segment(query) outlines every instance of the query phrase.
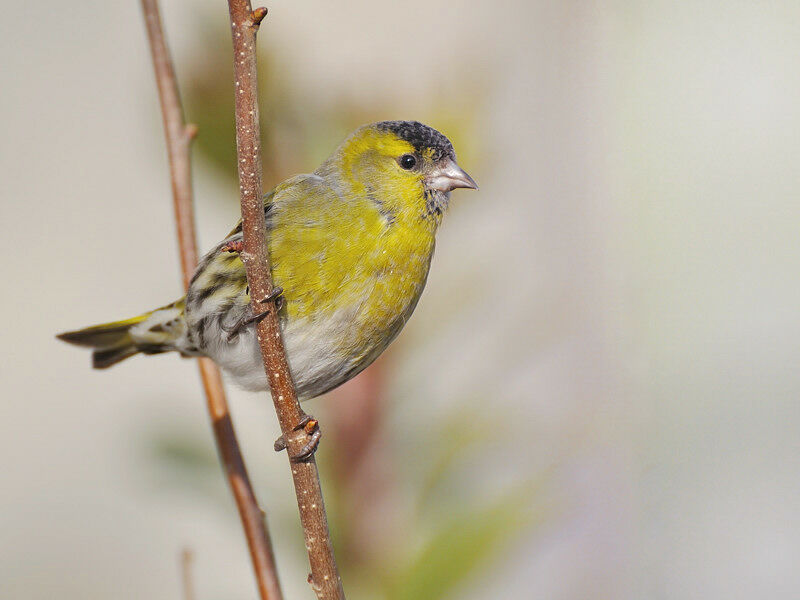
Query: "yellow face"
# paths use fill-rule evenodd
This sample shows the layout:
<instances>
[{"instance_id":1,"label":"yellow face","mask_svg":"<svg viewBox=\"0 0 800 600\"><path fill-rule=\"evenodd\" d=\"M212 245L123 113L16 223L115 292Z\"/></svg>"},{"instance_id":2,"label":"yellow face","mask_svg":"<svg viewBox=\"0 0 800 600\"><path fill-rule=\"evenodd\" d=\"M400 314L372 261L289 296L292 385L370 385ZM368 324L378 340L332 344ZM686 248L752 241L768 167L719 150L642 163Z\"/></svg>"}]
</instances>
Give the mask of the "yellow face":
<instances>
[{"instance_id":1,"label":"yellow face","mask_svg":"<svg viewBox=\"0 0 800 600\"><path fill-rule=\"evenodd\" d=\"M405 168L412 160L416 163L415 149L412 144L399 138L395 134L370 128L364 128L352 136L341 148L342 169L345 181L351 185L355 193L373 198L375 202L394 214L405 215L413 212L420 213L424 207L424 191L423 174L419 168Z\"/></svg>"},{"instance_id":2,"label":"yellow face","mask_svg":"<svg viewBox=\"0 0 800 600\"><path fill-rule=\"evenodd\" d=\"M452 146L446 138L434 130L420 124L401 122L384 122L363 127L348 138L331 158L332 165L356 195L365 195L378 205L381 212L388 212L396 219L418 219L422 217L438 224L449 199L449 192L456 187L475 187L474 181L456 165Z\"/></svg>"}]
</instances>

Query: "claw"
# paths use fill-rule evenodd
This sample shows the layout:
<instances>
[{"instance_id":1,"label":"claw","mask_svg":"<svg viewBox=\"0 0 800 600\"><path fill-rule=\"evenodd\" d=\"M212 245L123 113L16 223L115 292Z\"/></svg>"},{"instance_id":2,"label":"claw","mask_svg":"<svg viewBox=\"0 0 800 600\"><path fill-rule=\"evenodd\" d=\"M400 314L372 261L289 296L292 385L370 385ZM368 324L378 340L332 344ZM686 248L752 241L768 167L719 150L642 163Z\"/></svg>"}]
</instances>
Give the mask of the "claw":
<instances>
[{"instance_id":1,"label":"claw","mask_svg":"<svg viewBox=\"0 0 800 600\"><path fill-rule=\"evenodd\" d=\"M233 341L243 329L254 323L260 322L262 320L271 312L269 308L260 313L243 316L230 326L220 325L220 327L224 332L228 334L226 341L229 342ZM252 309L248 306L248 312L252 313Z\"/></svg>"},{"instance_id":2,"label":"claw","mask_svg":"<svg viewBox=\"0 0 800 600\"><path fill-rule=\"evenodd\" d=\"M280 311L284 303L283 289L279 286L275 286L267 297L258 302L262 304L275 301L276 306L276 310Z\"/></svg>"},{"instance_id":3,"label":"claw","mask_svg":"<svg viewBox=\"0 0 800 600\"><path fill-rule=\"evenodd\" d=\"M254 323L258 323L272 312L269 308L259 313L253 313L251 305L246 308L250 314L246 314L239 319L231 326L221 326L222 330L227 333L227 342L230 342L238 336L242 329ZM268 302L275 301L277 311L280 311L284 303L283 290L280 286L275 286L267 297L259 301L259 304L270 303Z\"/></svg>"}]
</instances>

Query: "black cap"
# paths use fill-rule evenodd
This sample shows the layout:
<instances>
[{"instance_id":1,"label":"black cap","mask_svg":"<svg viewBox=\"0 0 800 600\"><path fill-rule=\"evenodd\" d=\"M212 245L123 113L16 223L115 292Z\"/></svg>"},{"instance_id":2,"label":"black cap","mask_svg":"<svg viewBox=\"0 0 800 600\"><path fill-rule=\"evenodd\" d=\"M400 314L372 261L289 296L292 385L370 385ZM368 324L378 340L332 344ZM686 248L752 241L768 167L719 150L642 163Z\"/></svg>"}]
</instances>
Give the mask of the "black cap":
<instances>
[{"instance_id":1,"label":"black cap","mask_svg":"<svg viewBox=\"0 0 800 600\"><path fill-rule=\"evenodd\" d=\"M428 126L416 121L384 121L374 124L377 129L390 131L413 146L417 152L422 153L429 148L433 150L433 160L437 161L446 156L455 160L455 153L451 142L443 134Z\"/></svg>"}]
</instances>

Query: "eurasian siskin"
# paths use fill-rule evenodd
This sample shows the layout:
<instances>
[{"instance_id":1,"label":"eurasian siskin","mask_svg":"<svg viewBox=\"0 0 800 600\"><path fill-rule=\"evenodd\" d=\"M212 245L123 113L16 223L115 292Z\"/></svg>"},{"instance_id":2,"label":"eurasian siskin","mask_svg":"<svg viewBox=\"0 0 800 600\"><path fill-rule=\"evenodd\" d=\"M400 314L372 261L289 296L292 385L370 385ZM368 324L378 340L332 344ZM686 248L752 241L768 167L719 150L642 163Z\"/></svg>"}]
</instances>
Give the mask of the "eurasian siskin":
<instances>
[{"instance_id":1,"label":"eurasian siskin","mask_svg":"<svg viewBox=\"0 0 800 600\"><path fill-rule=\"evenodd\" d=\"M301 399L317 396L349 380L373 362L395 338L415 308L425 284L435 244L435 235L453 188L477 188L474 180L457 165L452 144L444 135L426 125L411 121L385 121L362 127L349 136L315 172L289 178L265 196L268 247L274 283L284 291L279 315L289 364ZM252 312L244 267L236 251L241 237L241 224L201 259L185 298L134 318L60 334L59 339L93 349L93 367L106 368L138 353L153 354L175 350L186 356L209 356L246 389L268 388L255 332L256 317Z\"/></svg>"}]
</instances>

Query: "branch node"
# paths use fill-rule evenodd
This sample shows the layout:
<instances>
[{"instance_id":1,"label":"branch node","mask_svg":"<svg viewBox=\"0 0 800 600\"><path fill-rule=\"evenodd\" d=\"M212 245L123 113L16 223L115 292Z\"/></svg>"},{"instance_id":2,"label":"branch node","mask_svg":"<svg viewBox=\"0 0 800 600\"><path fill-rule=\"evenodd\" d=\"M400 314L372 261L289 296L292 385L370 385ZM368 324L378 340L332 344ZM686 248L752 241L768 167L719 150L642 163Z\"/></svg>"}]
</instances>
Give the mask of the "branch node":
<instances>
[{"instance_id":1,"label":"branch node","mask_svg":"<svg viewBox=\"0 0 800 600\"><path fill-rule=\"evenodd\" d=\"M267 16L268 10L266 7L260 7L253 10L250 15L250 27L258 28L265 17Z\"/></svg>"},{"instance_id":2,"label":"branch node","mask_svg":"<svg viewBox=\"0 0 800 600\"><path fill-rule=\"evenodd\" d=\"M307 581L310 586L312 590L318 598L323 598L322 594L323 590L322 586L316 584L313 578L313 573L308 573Z\"/></svg>"},{"instance_id":3,"label":"branch node","mask_svg":"<svg viewBox=\"0 0 800 600\"><path fill-rule=\"evenodd\" d=\"M197 125L192 123L185 124L184 133L187 141L191 141L196 138L199 130Z\"/></svg>"}]
</instances>

